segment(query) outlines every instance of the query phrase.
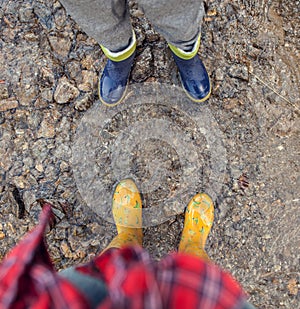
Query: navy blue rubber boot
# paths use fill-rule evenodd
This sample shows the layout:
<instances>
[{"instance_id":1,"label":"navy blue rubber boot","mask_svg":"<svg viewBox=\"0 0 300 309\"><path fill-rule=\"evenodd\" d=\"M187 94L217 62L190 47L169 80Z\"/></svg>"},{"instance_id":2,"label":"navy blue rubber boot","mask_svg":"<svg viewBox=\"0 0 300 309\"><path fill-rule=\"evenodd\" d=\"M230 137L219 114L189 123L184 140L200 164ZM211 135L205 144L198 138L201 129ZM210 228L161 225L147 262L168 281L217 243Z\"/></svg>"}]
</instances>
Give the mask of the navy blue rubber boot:
<instances>
[{"instance_id":1,"label":"navy blue rubber boot","mask_svg":"<svg viewBox=\"0 0 300 309\"><path fill-rule=\"evenodd\" d=\"M209 98L211 91L211 85L209 77L206 69L203 63L197 54L193 58L186 60L179 57L172 51L173 57L178 68L182 85L186 93L191 100L198 103L203 102Z\"/></svg>"},{"instance_id":2,"label":"navy blue rubber boot","mask_svg":"<svg viewBox=\"0 0 300 309\"><path fill-rule=\"evenodd\" d=\"M124 60L120 61L115 61L108 59L105 67L99 80L99 86L98 88L100 101L104 104L108 106L115 106L121 102L125 95L128 81L131 70L132 65L134 60L135 51L131 56Z\"/></svg>"}]
</instances>

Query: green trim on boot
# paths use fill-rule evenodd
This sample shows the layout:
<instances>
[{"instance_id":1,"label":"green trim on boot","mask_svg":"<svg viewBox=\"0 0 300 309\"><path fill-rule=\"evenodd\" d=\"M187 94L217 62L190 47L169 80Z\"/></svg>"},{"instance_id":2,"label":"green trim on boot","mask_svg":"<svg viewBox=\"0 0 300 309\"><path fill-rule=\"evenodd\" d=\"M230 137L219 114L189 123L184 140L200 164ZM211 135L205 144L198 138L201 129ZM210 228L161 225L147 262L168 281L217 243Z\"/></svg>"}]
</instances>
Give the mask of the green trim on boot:
<instances>
[{"instance_id":1,"label":"green trim on boot","mask_svg":"<svg viewBox=\"0 0 300 309\"><path fill-rule=\"evenodd\" d=\"M115 62L119 62L127 59L135 52L136 46L136 37L134 32L133 30L132 40L130 44L126 49L119 52L113 52L108 49L102 45L100 45L101 48L103 52L106 56L109 59Z\"/></svg>"},{"instance_id":2,"label":"green trim on boot","mask_svg":"<svg viewBox=\"0 0 300 309\"><path fill-rule=\"evenodd\" d=\"M189 60L193 58L197 53L199 49L200 45L200 39L201 37L200 34L194 46L192 51L190 52L186 52L183 50L169 43L168 42L169 47L174 54L180 58L185 60Z\"/></svg>"}]
</instances>

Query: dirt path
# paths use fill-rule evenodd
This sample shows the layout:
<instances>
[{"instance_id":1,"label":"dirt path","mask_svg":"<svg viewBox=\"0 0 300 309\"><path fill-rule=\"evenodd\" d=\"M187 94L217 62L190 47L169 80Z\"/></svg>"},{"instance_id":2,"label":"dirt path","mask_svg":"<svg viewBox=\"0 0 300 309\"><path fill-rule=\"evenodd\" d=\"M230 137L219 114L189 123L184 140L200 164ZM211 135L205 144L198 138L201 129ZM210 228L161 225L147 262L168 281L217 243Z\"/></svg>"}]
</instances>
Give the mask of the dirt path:
<instances>
[{"instance_id":1,"label":"dirt path","mask_svg":"<svg viewBox=\"0 0 300 309\"><path fill-rule=\"evenodd\" d=\"M147 208L156 205L159 212L160 202L183 190L182 203L196 190L211 190L216 202L216 219L207 249L213 260L234 275L250 295L250 301L259 308L299 308L300 255L299 168L299 24L299 1L279 0L274 1L260 0L208 1L206 18L203 27L200 54L210 73L213 86L212 96L206 106L186 105L175 85L179 86L177 72L166 43L151 27L135 4L131 5L132 18L138 41L137 55L130 81L133 87L144 88L144 82L164 83L169 91L160 92L159 99L150 109L142 99L136 107L129 104L136 94L128 98L128 104L108 113L97 102L97 78L106 60L95 41L85 35L67 15L58 1L30 0L0 1L0 181L0 259L6 254L28 229L35 225L40 207L36 199L43 198L52 201L57 207L58 223L47 235L50 252L56 267L60 269L89 259L107 245L115 233L113 225L105 221L88 207L85 194L76 181L76 168L71 164L77 128L82 125L83 117L101 111L99 121L95 126L102 133L95 137L94 160L100 171L104 193L112 189L112 185L117 179L115 168L119 174L124 166L138 181L151 180L156 189L144 182L144 202ZM154 258L158 258L177 247L183 224L183 214L177 214L162 224L146 228L144 244ZM123 142L115 143L124 131L139 139L134 149L130 148L130 161L118 166L110 150L127 144ZM167 131L170 137L176 133L179 138L169 142L161 137L161 130L151 139L150 135L135 135L137 130L148 131L153 120L175 125L178 131ZM192 165L181 163L187 154L182 150L184 142L195 150L197 157L188 157ZM182 211L182 204L172 210L171 203L164 207L165 216ZM106 200L99 198L96 208ZM148 100L155 97L148 93Z\"/></svg>"}]
</instances>

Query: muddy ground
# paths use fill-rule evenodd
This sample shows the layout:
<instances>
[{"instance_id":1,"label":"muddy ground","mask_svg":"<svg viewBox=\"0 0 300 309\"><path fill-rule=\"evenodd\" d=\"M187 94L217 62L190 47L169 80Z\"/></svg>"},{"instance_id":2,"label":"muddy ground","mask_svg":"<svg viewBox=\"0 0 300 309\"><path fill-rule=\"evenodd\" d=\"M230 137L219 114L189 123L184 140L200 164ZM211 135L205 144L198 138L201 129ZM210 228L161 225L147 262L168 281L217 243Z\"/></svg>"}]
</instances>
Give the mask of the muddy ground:
<instances>
[{"instance_id":1,"label":"muddy ground","mask_svg":"<svg viewBox=\"0 0 300 309\"><path fill-rule=\"evenodd\" d=\"M223 172L222 187L216 200L216 218L207 246L208 253L215 262L232 273L248 292L250 301L259 308L299 308L300 255L299 168L299 82L300 2L296 0L227 0L223 1L206 1L207 14L203 24L200 54L210 73L213 89L207 106L199 106L199 110L208 106L223 136L223 144L226 150L226 168ZM67 14L58 1L30 0L0 0L0 172L0 259L4 256L30 228L36 224L39 207L38 199L47 199L57 206L57 225L46 235L51 256L57 269L86 261L102 250L115 235L115 227L90 210L75 183L71 161L75 132L83 116L97 104L97 78L106 61L97 43L85 34ZM179 85L177 71L166 43L153 29L135 4L131 4L132 21L138 38L137 56L130 79L130 83L156 82ZM144 245L155 259L177 248L183 223L183 215L179 214L162 224L145 229ZM157 160L166 162L176 170L176 153L166 154L172 148L158 143L149 143L145 149L137 149L134 158L137 179L147 174L147 156L157 154ZM195 140L209 143L203 131ZM200 164L206 166L209 153L203 153ZM130 113L121 116L130 124ZM170 121L176 122L176 115L170 114ZM180 182L179 172L175 181Z\"/></svg>"}]
</instances>

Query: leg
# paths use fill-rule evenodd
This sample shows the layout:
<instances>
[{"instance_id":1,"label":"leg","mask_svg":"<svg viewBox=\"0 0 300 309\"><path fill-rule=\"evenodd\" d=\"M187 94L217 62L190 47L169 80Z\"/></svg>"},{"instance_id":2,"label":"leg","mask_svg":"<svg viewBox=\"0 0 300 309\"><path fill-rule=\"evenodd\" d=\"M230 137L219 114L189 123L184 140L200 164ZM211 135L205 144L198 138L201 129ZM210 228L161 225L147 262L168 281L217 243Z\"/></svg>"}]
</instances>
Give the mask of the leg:
<instances>
[{"instance_id":1,"label":"leg","mask_svg":"<svg viewBox=\"0 0 300 309\"><path fill-rule=\"evenodd\" d=\"M183 6L182 1L176 0L139 0L142 6L146 15L152 23L155 29L164 36L168 42L179 71L180 78L184 89L189 98L193 101L198 103L207 100L211 92L211 87L209 77L205 67L197 54L200 43L200 33L201 29L200 25L204 14L203 0L185 0Z\"/></svg>"},{"instance_id":2,"label":"leg","mask_svg":"<svg viewBox=\"0 0 300 309\"><path fill-rule=\"evenodd\" d=\"M61 2L65 7L67 12L82 28L88 35L92 37L100 44L113 51L120 50L128 46L132 33L132 28L130 23L128 7L126 0L114 0L110 1L94 0L61 0Z\"/></svg>"},{"instance_id":3,"label":"leg","mask_svg":"<svg viewBox=\"0 0 300 309\"><path fill-rule=\"evenodd\" d=\"M203 0L187 0L183 2L178 0L140 0L139 2L145 12L146 17L150 20L154 28L165 37L168 42L173 45L184 50L191 48L196 42L201 30L201 22L204 15Z\"/></svg>"},{"instance_id":4,"label":"leg","mask_svg":"<svg viewBox=\"0 0 300 309\"><path fill-rule=\"evenodd\" d=\"M205 246L207 238L213 223L214 215L214 208L213 203L209 196L203 193L194 196L191 201L190 201L186 210L185 217L184 227L178 251L198 256L207 261L211 260L210 259L205 251Z\"/></svg>"},{"instance_id":5,"label":"leg","mask_svg":"<svg viewBox=\"0 0 300 309\"><path fill-rule=\"evenodd\" d=\"M131 245L137 245L142 246L142 240L143 236L142 231L142 206L141 197L139 192L133 180L129 179L125 179L120 182L117 186L114 193L113 198L112 207L113 215L117 230L118 234L111 242L108 246L103 252L110 248L119 248Z\"/></svg>"},{"instance_id":6,"label":"leg","mask_svg":"<svg viewBox=\"0 0 300 309\"><path fill-rule=\"evenodd\" d=\"M109 106L114 106L121 102L124 97L132 64L133 64L134 54L136 45L135 36L133 36L132 28L130 22L127 0L113 0L109 1L103 0L61 0L67 11L82 28L86 33L94 38L100 44L103 51L108 58L107 63L99 79L99 84L98 91L101 102Z\"/></svg>"}]
</instances>

